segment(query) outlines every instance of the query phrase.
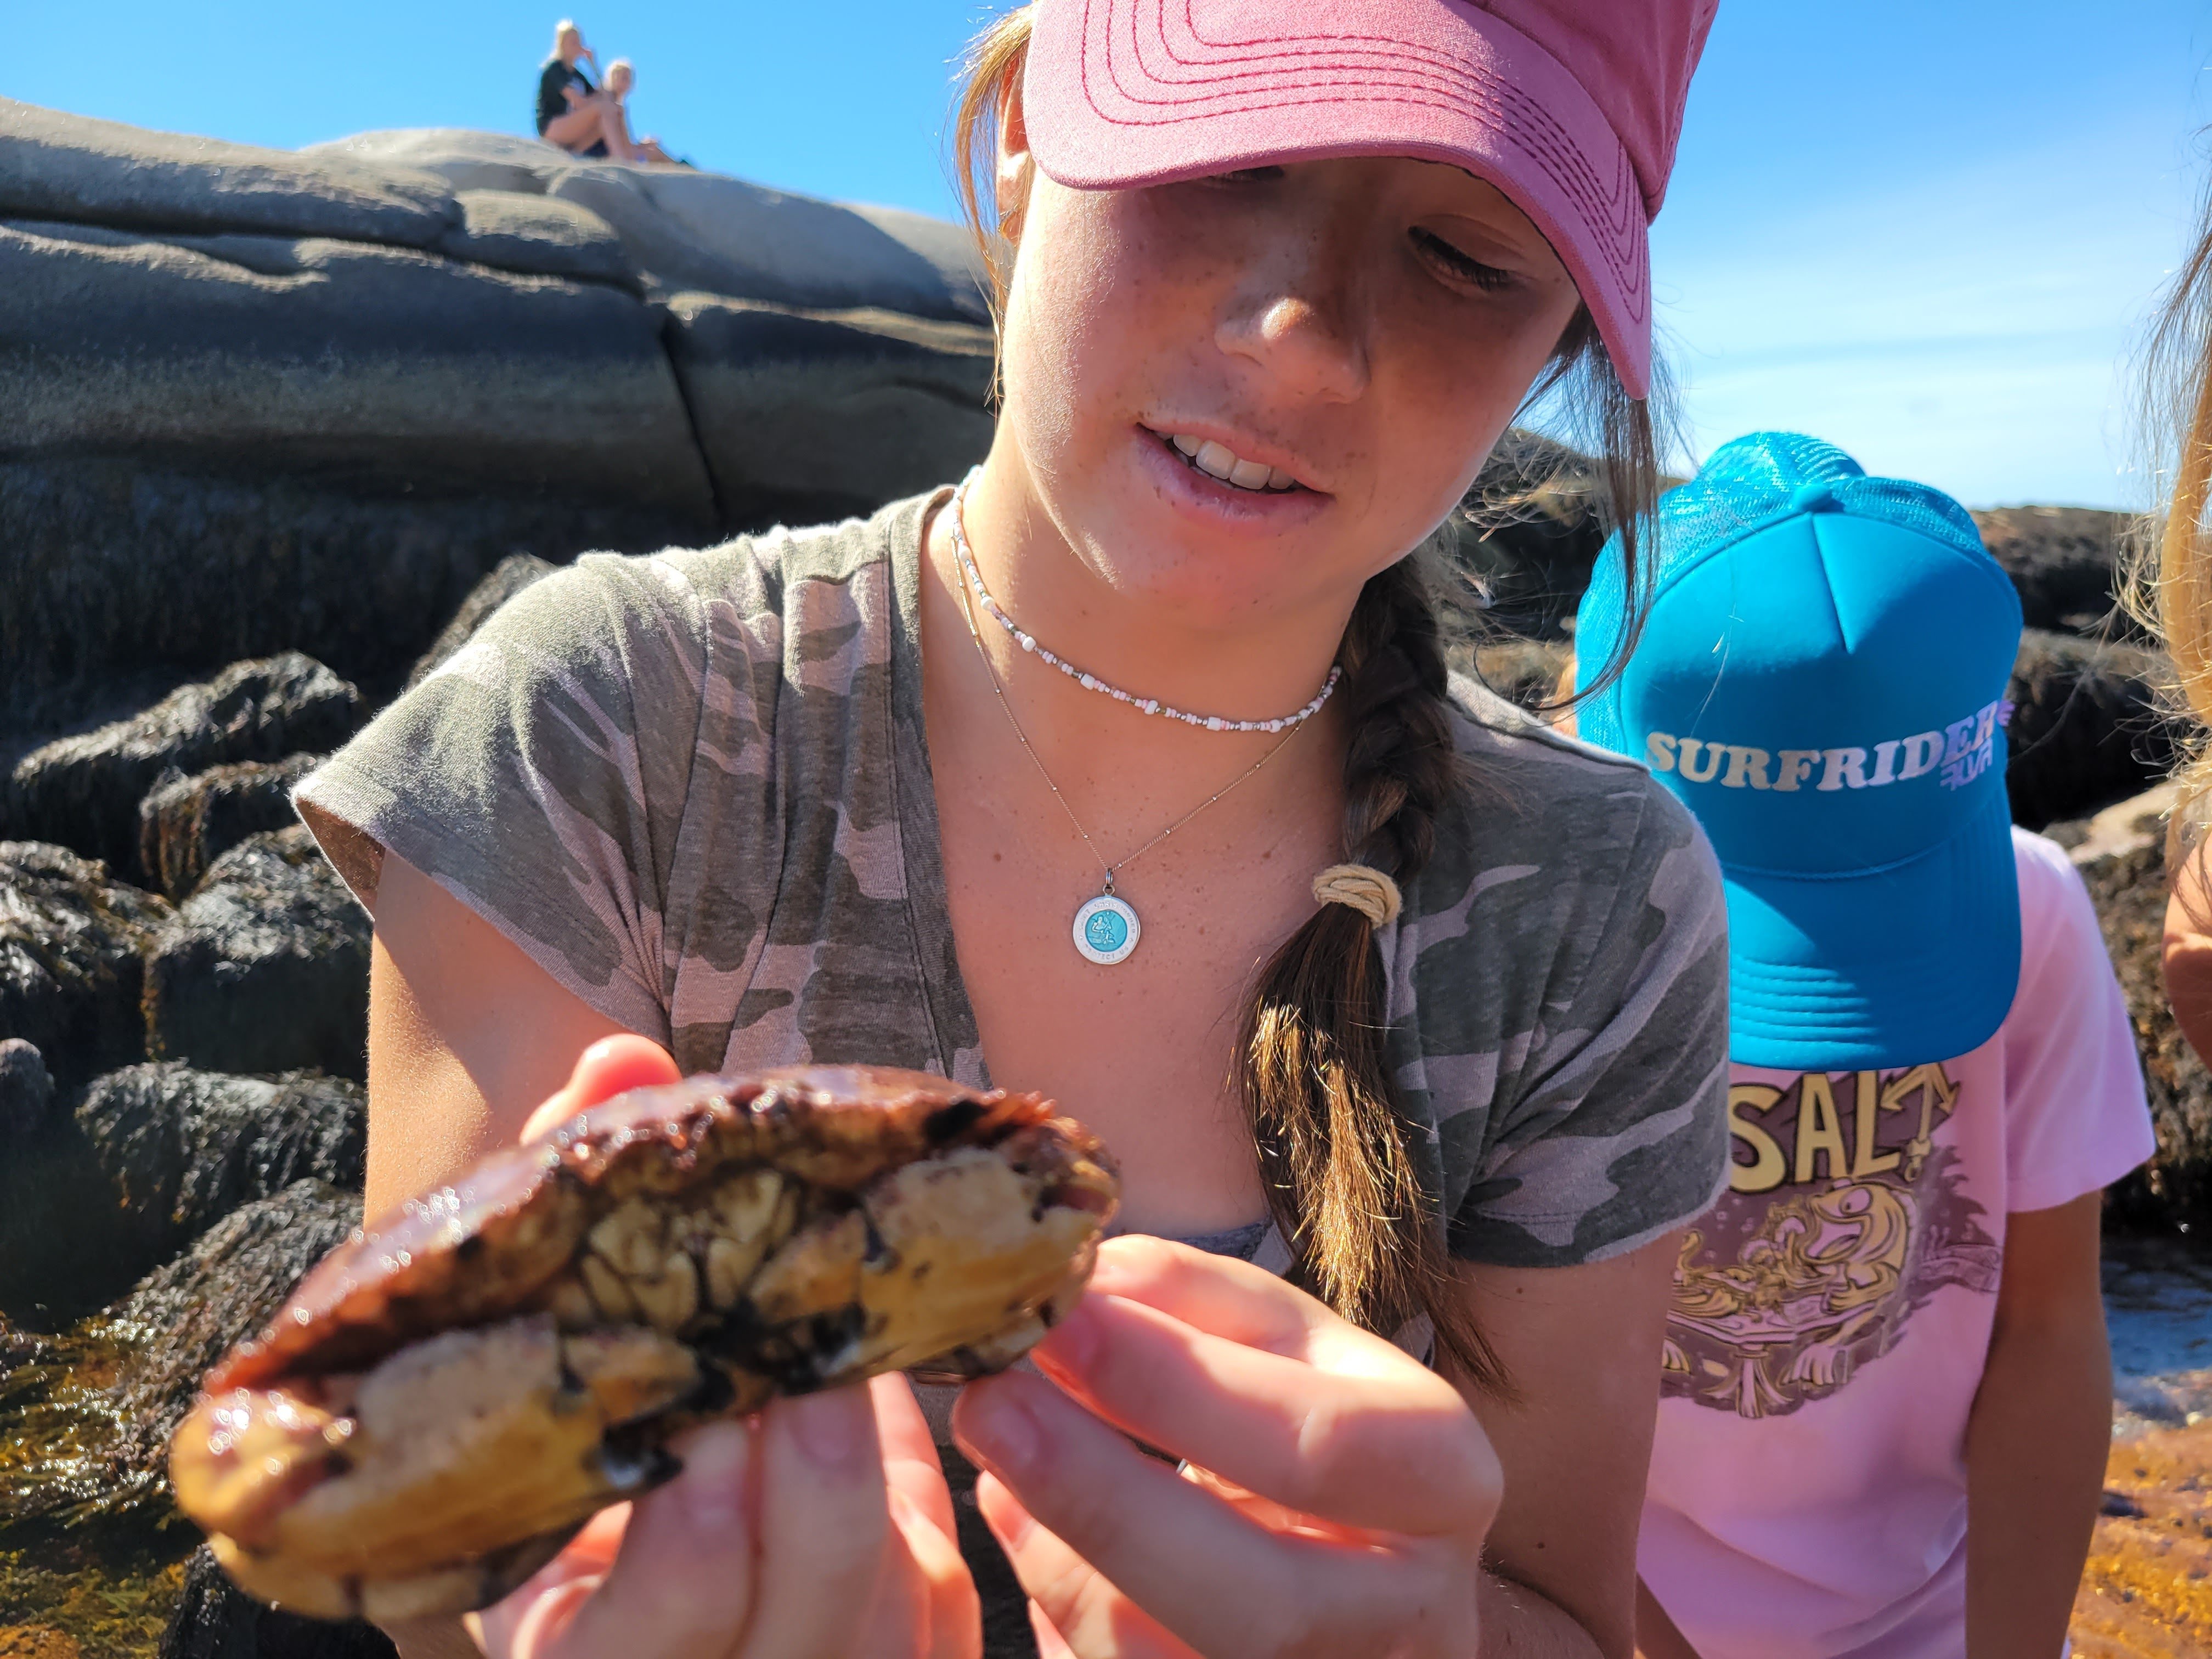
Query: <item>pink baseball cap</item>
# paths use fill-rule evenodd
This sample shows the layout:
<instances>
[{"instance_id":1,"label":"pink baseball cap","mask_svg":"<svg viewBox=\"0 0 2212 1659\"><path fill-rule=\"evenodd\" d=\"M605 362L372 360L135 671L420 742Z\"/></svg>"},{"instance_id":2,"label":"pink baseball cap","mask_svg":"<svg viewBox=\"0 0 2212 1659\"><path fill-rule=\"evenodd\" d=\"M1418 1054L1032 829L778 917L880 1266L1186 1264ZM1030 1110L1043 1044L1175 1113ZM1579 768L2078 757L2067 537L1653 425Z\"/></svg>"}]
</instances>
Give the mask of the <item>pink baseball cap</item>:
<instances>
[{"instance_id":1,"label":"pink baseball cap","mask_svg":"<svg viewBox=\"0 0 2212 1659\"><path fill-rule=\"evenodd\" d=\"M1665 196L1687 88L1719 0L1038 0L1023 95L1031 152L1044 173L1069 187L1115 188L1161 183L1291 160L1377 154L1411 155L1455 164L1492 183L1532 219L1570 270L1629 392L1643 397L1650 381L1651 299L1647 231Z\"/></svg>"}]
</instances>

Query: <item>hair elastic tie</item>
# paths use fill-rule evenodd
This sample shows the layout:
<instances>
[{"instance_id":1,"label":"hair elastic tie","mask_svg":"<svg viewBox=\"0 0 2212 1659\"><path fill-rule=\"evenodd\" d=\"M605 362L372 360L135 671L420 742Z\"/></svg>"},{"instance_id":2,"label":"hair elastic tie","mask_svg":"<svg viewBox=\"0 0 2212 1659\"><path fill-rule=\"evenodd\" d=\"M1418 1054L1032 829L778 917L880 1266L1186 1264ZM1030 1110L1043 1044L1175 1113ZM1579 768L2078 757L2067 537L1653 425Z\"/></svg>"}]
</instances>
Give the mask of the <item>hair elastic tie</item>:
<instances>
[{"instance_id":1,"label":"hair elastic tie","mask_svg":"<svg viewBox=\"0 0 2212 1659\"><path fill-rule=\"evenodd\" d=\"M1319 903L1342 903L1362 914L1373 927L1382 927L1395 920L1402 908L1400 889L1389 875L1369 866L1341 863L1324 869L1313 879L1312 894Z\"/></svg>"}]
</instances>

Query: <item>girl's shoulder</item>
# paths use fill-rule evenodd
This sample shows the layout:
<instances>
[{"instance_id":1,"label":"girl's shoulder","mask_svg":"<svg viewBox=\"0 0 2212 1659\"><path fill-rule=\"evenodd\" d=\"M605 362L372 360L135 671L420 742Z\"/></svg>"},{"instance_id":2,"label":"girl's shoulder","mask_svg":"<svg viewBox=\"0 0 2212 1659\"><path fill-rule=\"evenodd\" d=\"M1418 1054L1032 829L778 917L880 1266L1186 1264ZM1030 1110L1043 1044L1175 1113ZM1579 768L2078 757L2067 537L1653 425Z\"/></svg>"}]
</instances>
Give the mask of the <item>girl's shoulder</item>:
<instances>
[{"instance_id":1,"label":"girl's shoulder","mask_svg":"<svg viewBox=\"0 0 2212 1659\"><path fill-rule=\"evenodd\" d=\"M1718 868L1693 815L1638 760L1592 744L1541 720L1469 677L1454 674L1449 693L1462 781L1458 799L1439 823L1439 857L1449 861L1454 852L1489 866L1535 865L1544 866L1554 884L1610 887L1650 879L1668 854L1684 854L1696 883L1718 901Z\"/></svg>"}]
</instances>

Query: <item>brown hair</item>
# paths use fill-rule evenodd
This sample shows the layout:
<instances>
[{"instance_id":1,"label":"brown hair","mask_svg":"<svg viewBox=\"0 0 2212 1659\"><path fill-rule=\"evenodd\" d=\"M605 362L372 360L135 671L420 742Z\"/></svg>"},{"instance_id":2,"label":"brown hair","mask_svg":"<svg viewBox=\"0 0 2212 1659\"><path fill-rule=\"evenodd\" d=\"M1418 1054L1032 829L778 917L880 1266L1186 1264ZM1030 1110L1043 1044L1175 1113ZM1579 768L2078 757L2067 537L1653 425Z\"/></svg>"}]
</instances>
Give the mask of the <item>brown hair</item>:
<instances>
[{"instance_id":1,"label":"brown hair","mask_svg":"<svg viewBox=\"0 0 2212 1659\"><path fill-rule=\"evenodd\" d=\"M1486 1386L1504 1386L1498 1364L1455 1286L1435 1194L1425 1189L1387 1051L1386 976L1371 922L1346 904L1323 903L1261 969L1242 1021L1237 1067L1272 1209L1298 1255L1297 1278L1346 1318L1387 1336L1425 1314L1435 1330L1438 1357ZM1437 820L1460 782L1437 621L1418 556L1408 556L1368 580L1356 605L1337 653L1346 726L1344 848L1347 856L1410 884L1431 856ZM1658 493L1657 443L1649 404L1626 396L1586 309L1578 312L1529 400L1554 394L1600 455L1635 597L1648 587L1638 544ZM951 132L956 186L989 271L994 315L1002 313L1024 202L1000 203L996 188L997 135L1018 90L1031 33L1031 10L1024 5L995 20L972 45ZM1616 678L1634 629L1586 693Z\"/></svg>"},{"instance_id":2,"label":"brown hair","mask_svg":"<svg viewBox=\"0 0 2212 1659\"><path fill-rule=\"evenodd\" d=\"M2197 245L2167 292L2147 345L2147 439L2166 499L2147 520L2130 597L2132 609L2157 629L2174 661L2179 691L2197 732L2177 772L2181 786L2176 820L2212 791L2212 753L2204 734L2212 726L2212 526L2206 521L2212 501L2212 191L2207 191Z\"/></svg>"}]
</instances>

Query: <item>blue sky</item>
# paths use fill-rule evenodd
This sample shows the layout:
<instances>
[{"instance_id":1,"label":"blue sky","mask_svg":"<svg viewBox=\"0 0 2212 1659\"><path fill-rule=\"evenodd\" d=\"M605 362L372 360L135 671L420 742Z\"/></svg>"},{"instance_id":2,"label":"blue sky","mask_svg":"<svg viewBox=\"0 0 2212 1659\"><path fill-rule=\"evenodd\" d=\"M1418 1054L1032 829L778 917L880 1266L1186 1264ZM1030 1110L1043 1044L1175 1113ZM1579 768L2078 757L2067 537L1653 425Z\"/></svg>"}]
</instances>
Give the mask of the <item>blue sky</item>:
<instances>
[{"instance_id":1,"label":"blue sky","mask_svg":"<svg viewBox=\"0 0 2212 1659\"><path fill-rule=\"evenodd\" d=\"M1791 426L1841 442L1872 470L1920 477L1976 505L2027 501L2129 506L2137 499L2128 355L2154 295L2182 252L2209 154L2197 131L2212 120L2212 6L2204 0L1725 0L1692 101L1674 188L1654 234L1656 283L1694 454L1755 426ZM316 0L106 0L13 8L0 94L111 118L283 147L389 126L462 125L526 131L532 84L558 9L500 0L398 0L341 8ZM568 0L601 55L636 60L635 123L699 163L786 188L950 213L939 136L959 48L991 7L965 0L626 5Z\"/></svg>"}]
</instances>

